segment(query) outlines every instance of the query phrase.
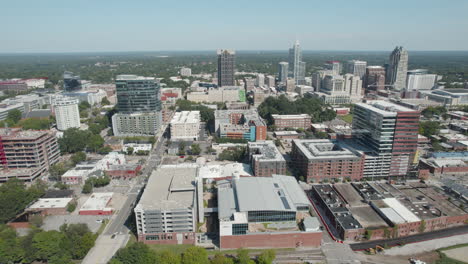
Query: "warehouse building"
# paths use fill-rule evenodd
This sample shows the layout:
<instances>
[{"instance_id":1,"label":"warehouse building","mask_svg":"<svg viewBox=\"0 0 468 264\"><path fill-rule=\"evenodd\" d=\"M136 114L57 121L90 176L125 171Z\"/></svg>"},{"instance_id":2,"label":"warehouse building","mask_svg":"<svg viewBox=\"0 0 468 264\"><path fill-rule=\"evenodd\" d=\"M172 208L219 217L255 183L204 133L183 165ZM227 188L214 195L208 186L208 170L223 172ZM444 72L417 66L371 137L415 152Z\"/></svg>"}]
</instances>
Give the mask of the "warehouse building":
<instances>
[{"instance_id":1,"label":"warehouse building","mask_svg":"<svg viewBox=\"0 0 468 264\"><path fill-rule=\"evenodd\" d=\"M93 193L86 201L80 209L79 211L79 215L111 215L113 211L113 209L109 207L108 206L111 201L113 194L112 192L107 192L103 193Z\"/></svg>"},{"instance_id":2,"label":"warehouse building","mask_svg":"<svg viewBox=\"0 0 468 264\"><path fill-rule=\"evenodd\" d=\"M307 247L316 247L320 246L322 235L318 225L318 221L314 221L309 213L311 203L293 176L274 175L271 177L243 177L219 181L217 190L220 245L221 249L246 247L261 248L293 248L302 246Z\"/></svg>"}]
</instances>

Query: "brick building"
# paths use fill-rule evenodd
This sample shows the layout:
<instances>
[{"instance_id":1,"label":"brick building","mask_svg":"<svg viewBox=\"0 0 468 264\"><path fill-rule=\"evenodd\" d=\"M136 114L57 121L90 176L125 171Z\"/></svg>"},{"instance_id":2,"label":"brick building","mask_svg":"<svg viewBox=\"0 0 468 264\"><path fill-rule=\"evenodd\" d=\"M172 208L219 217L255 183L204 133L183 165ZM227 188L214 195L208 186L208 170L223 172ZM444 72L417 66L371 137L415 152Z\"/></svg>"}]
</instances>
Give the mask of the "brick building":
<instances>
[{"instance_id":1,"label":"brick building","mask_svg":"<svg viewBox=\"0 0 468 264\"><path fill-rule=\"evenodd\" d=\"M73 198L41 198L34 203L25 210L27 212L31 214L39 214L43 216L52 215L63 215L68 214L67 209L68 204L73 201Z\"/></svg>"},{"instance_id":2,"label":"brick building","mask_svg":"<svg viewBox=\"0 0 468 264\"><path fill-rule=\"evenodd\" d=\"M108 192L104 193L93 193L86 201L80 209L79 211L79 215L111 215L113 211L113 209L109 207L108 206L112 199L113 193L111 192Z\"/></svg>"},{"instance_id":3,"label":"brick building","mask_svg":"<svg viewBox=\"0 0 468 264\"><path fill-rule=\"evenodd\" d=\"M141 165L137 164L118 164L114 165L110 165L108 169L104 173L112 178L124 178L122 179L134 178L137 176L141 169Z\"/></svg>"},{"instance_id":4,"label":"brick building","mask_svg":"<svg viewBox=\"0 0 468 264\"><path fill-rule=\"evenodd\" d=\"M1 171L0 176L0 182L4 182L13 177L26 181L31 181L47 172L51 165L57 162L60 156L57 140L54 132L48 131L29 130L23 131L18 128L0 128L0 162L5 170ZM19 170L18 173L14 171Z\"/></svg>"},{"instance_id":5,"label":"brick building","mask_svg":"<svg viewBox=\"0 0 468 264\"><path fill-rule=\"evenodd\" d=\"M343 179L348 178L354 180L358 180L363 177L364 161L364 157L357 152L347 147L339 142L326 139L318 139L304 140L296 139L292 141L291 158L296 168L300 170L302 175L306 178L307 182L315 182L327 179Z\"/></svg>"},{"instance_id":6,"label":"brick building","mask_svg":"<svg viewBox=\"0 0 468 264\"><path fill-rule=\"evenodd\" d=\"M215 110L215 129L218 136L222 138L245 139L249 141L254 141L265 140L267 135L267 127L265 121L261 118L256 110Z\"/></svg>"},{"instance_id":7,"label":"brick building","mask_svg":"<svg viewBox=\"0 0 468 264\"><path fill-rule=\"evenodd\" d=\"M292 128L296 129L300 128L305 129L309 129L311 125L311 119L310 115L306 114L288 115L279 115L273 114L272 117L274 121L274 126L278 129Z\"/></svg>"},{"instance_id":8,"label":"brick building","mask_svg":"<svg viewBox=\"0 0 468 264\"><path fill-rule=\"evenodd\" d=\"M286 174L286 161L273 142L274 141L264 141L262 142L248 142L248 149L249 159L253 171L255 176L260 177L270 177L274 174Z\"/></svg>"}]
</instances>

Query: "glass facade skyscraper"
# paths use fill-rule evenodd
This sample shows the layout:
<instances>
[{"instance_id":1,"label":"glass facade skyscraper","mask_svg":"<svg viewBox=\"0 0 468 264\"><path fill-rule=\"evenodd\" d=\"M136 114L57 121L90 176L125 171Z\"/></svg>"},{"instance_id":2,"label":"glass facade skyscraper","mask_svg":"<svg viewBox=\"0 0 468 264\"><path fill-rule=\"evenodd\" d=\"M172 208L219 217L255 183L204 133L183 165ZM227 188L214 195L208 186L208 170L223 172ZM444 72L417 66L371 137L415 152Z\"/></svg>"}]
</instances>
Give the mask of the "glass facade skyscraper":
<instances>
[{"instance_id":1,"label":"glass facade skyscraper","mask_svg":"<svg viewBox=\"0 0 468 264\"><path fill-rule=\"evenodd\" d=\"M81 81L80 76L72 74L74 73L72 72L65 71L63 75L63 85L64 91L68 91L68 92L72 91L76 91L81 89Z\"/></svg>"},{"instance_id":2,"label":"glass facade skyscraper","mask_svg":"<svg viewBox=\"0 0 468 264\"><path fill-rule=\"evenodd\" d=\"M306 64L302 60L302 53L299 42L297 41L296 41L293 47L289 49L289 66L290 76L294 78L296 82L296 84L300 85L305 84L305 70Z\"/></svg>"},{"instance_id":3,"label":"glass facade skyscraper","mask_svg":"<svg viewBox=\"0 0 468 264\"><path fill-rule=\"evenodd\" d=\"M127 113L144 112L161 111L160 93L160 89L159 84L155 83L155 78L151 77L145 77L133 75L118 75L115 82L116 83L117 105L117 109L119 113Z\"/></svg>"},{"instance_id":4,"label":"glass facade skyscraper","mask_svg":"<svg viewBox=\"0 0 468 264\"><path fill-rule=\"evenodd\" d=\"M235 70L235 51L233 50L224 50L222 49L217 51L218 61L218 85L219 87L226 86L234 86L235 84L234 72Z\"/></svg>"}]
</instances>

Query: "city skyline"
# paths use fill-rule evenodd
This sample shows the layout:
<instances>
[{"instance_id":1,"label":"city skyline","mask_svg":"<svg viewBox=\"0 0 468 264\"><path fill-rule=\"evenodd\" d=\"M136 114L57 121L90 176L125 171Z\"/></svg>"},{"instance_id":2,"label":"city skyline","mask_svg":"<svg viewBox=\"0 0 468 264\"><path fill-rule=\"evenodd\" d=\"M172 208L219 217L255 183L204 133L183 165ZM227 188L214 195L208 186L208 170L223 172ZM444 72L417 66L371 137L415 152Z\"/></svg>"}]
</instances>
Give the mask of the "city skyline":
<instances>
[{"instance_id":1,"label":"city skyline","mask_svg":"<svg viewBox=\"0 0 468 264\"><path fill-rule=\"evenodd\" d=\"M139 6L117 1L111 5L105 2L81 2L73 6L57 1L50 1L46 4L31 1L26 4L11 2L2 4L4 14L0 19L0 23L10 26L0 28L0 34L7 37L0 45L0 53L47 52L99 52L189 50L215 50L222 47L238 50L283 50L299 39L304 50L386 50L398 45L404 46L409 50L466 50L468 20L463 12L468 6L468 1L452 1L450 5L440 1L394 1L391 5L373 4L369 1L330 3L314 1L299 1L294 5L261 1L253 3L244 1L230 7L232 12L221 12L221 8L210 1L181 3L184 9L171 3L142 2ZM266 4L269 12L263 12ZM358 14L366 9L366 15ZM238 14L242 14L242 19L238 19ZM221 23L214 23L217 19Z\"/></svg>"}]
</instances>

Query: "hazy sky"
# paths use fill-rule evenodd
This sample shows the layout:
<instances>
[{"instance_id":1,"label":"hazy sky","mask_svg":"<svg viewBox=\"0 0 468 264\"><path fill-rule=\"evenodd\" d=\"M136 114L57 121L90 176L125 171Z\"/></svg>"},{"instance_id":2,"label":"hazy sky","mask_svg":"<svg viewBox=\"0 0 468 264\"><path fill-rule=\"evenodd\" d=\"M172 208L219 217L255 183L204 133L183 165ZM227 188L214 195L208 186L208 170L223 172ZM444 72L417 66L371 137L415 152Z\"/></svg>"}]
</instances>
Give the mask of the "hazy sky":
<instances>
[{"instance_id":1,"label":"hazy sky","mask_svg":"<svg viewBox=\"0 0 468 264\"><path fill-rule=\"evenodd\" d=\"M289 0L230 0L181 0L175 1L145 0L73 0L0 0L0 52L66 52L89 51L147 51L170 50L213 50L219 48L233 48L239 50L285 50L298 38L304 50L391 50L398 44L410 50L468 50L468 0L324 0L320 1L310 0L299 1Z\"/></svg>"}]
</instances>

